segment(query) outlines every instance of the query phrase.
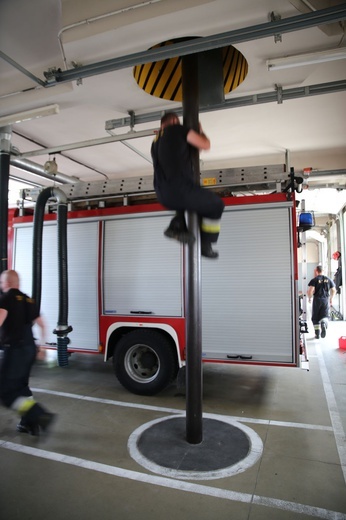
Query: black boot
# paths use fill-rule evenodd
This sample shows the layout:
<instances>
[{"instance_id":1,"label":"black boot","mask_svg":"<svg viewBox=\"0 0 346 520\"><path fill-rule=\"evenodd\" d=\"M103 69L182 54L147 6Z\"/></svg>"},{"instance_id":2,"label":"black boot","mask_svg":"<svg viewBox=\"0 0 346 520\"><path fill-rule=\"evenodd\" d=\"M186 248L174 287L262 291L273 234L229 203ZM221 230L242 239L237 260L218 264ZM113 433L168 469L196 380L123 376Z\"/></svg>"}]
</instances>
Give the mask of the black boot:
<instances>
[{"instance_id":1,"label":"black boot","mask_svg":"<svg viewBox=\"0 0 346 520\"><path fill-rule=\"evenodd\" d=\"M42 430L43 434L48 432L50 426L55 419L55 415L51 413L46 411L39 403L35 403L23 417L22 421L32 435L39 435Z\"/></svg>"},{"instance_id":2,"label":"black boot","mask_svg":"<svg viewBox=\"0 0 346 520\"><path fill-rule=\"evenodd\" d=\"M186 224L185 219L183 215L177 215L171 220L169 227L164 231L164 235L168 238L175 239L181 243L186 244L194 243L195 239L194 235L188 231Z\"/></svg>"},{"instance_id":3,"label":"black boot","mask_svg":"<svg viewBox=\"0 0 346 520\"><path fill-rule=\"evenodd\" d=\"M321 324L321 337L323 338L327 337L326 336L327 325L325 321L322 321Z\"/></svg>"},{"instance_id":4,"label":"black boot","mask_svg":"<svg viewBox=\"0 0 346 520\"><path fill-rule=\"evenodd\" d=\"M203 242L202 240L201 247L201 255L208 258L213 259L217 259L219 255L219 253L213 250L210 242Z\"/></svg>"},{"instance_id":5,"label":"black boot","mask_svg":"<svg viewBox=\"0 0 346 520\"><path fill-rule=\"evenodd\" d=\"M20 421L17 425L16 428L17 432L23 433L27 433L33 435L39 435L39 426L31 427L27 422L25 419L25 416L23 416Z\"/></svg>"}]
</instances>

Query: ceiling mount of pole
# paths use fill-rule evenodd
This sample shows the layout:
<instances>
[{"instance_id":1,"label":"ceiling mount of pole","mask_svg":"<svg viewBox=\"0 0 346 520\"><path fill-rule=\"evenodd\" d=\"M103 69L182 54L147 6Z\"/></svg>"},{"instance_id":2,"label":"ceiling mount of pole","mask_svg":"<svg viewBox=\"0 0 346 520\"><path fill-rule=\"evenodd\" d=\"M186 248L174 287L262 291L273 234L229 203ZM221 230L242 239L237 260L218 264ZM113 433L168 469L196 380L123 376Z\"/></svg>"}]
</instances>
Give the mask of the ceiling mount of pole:
<instances>
[{"instance_id":1,"label":"ceiling mount of pole","mask_svg":"<svg viewBox=\"0 0 346 520\"><path fill-rule=\"evenodd\" d=\"M182 102L182 83L181 60L181 56L176 56L168 59L137 65L133 68L133 75L138 85L147 93L153 96L172 101ZM227 94L239 86L244 80L248 72L248 64L241 52L231 45L221 48L220 60L223 76L223 88L224 94ZM150 48L149 50L156 49L180 43L198 39L197 37L184 37L186 38L173 39L162 42ZM205 68L205 63L200 59L200 69ZM203 58L204 54L211 51L200 52L198 57Z\"/></svg>"}]
</instances>

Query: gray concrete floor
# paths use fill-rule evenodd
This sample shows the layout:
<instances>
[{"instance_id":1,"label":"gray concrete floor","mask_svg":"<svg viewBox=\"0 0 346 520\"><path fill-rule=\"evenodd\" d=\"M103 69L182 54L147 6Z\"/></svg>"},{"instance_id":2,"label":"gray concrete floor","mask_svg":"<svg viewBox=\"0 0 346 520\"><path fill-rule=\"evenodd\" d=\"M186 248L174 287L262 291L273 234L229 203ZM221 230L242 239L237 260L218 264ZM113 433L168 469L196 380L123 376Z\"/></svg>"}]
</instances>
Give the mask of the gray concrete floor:
<instances>
[{"instance_id":1,"label":"gray concrete floor","mask_svg":"<svg viewBox=\"0 0 346 520\"><path fill-rule=\"evenodd\" d=\"M263 442L263 453L253 465L234 475L210 480L183 480L153 473L131 458L128 448L129 437L136 429L150 421L185 411L185 399L173 385L155 397L135 396L125 391L115 379L111 363L106 363L97 355L72 354L67 368L35 366L31 381L35 396L44 405L59 415L50 437L41 440L15 432L16 418L12 411L0 409L0 520L50 520L141 519L187 520L192 518L226 520L298 520L306 518L346 519L346 376L346 350L338 349L338 338L346 335L346 322L330 323L326 339L315 341L311 331L307 340L311 371L289 368L210 365L204 367L204 414L235 419L255 432Z\"/></svg>"}]
</instances>

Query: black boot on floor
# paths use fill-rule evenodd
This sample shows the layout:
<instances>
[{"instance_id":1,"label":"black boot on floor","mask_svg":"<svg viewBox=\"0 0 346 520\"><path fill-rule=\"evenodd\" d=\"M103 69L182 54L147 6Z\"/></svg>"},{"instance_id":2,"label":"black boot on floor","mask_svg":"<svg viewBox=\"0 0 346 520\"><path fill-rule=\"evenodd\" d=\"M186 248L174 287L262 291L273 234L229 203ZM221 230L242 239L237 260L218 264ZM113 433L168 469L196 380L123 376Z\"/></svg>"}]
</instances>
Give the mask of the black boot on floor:
<instances>
[{"instance_id":1,"label":"black boot on floor","mask_svg":"<svg viewBox=\"0 0 346 520\"><path fill-rule=\"evenodd\" d=\"M321 323L321 338L325 338L326 336L327 325L323 320Z\"/></svg>"},{"instance_id":2,"label":"black boot on floor","mask_svg":"<svg viewBox=\"0 0 346 520\"><path fill-rule=\"evenodd\" d=\"M39 435L39 427L38 425L34 426L31 426L26 422L25 417L22 417L20 422L18 423L16 427L16 431L20 433L25 433L36 436Z\"/></svg>"},{"instance_id":3,"label":"black boot on floor","mask_svg":"<svg viewBox=\"0 0 346 520\"><path fill-rule=\"evenodd\" d=\"M42 406L37 403L35 403L23 417L22 421L24 421L23 424L28 428L30 433L37 436L41 433L47 434L55 418L55 414L46 411Z\"/></svg>"}]
</instances>

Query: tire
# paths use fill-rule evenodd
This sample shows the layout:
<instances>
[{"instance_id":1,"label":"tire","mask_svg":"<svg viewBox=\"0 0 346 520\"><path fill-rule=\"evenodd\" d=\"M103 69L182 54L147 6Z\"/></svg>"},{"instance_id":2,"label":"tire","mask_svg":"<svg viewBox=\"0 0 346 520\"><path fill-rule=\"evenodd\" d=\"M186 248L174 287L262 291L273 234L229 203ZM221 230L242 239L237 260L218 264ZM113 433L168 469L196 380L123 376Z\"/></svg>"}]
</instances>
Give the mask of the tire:
<instances>
[{"instance_id":1,"label":"tire","mask_svg":"<svg viewBox=\"0 0 346 520\"><path fill-rule=\"evenodd\" d=\"M116 376L119 381L126 389L135 394L144 395L154 395L162 390L170 384L176 376L177 372L177 359L170 342L162 333L146 329L132 331L124 335L115 346L115 351L113 355L113 365Z\"/></svg>"}]
</instances>

